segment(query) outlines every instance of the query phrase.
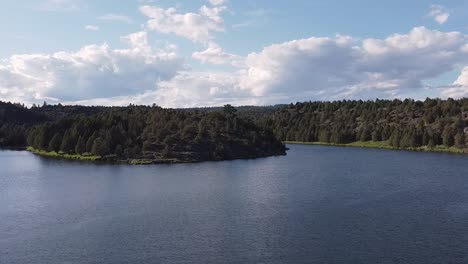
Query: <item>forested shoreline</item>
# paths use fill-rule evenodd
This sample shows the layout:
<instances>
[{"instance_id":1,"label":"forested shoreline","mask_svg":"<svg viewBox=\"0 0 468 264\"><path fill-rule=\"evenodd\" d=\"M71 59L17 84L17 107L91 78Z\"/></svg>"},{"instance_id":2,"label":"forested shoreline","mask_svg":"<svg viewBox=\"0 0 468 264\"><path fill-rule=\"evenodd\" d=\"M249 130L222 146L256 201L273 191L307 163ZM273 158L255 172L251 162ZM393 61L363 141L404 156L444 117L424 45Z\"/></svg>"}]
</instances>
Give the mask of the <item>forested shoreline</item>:
<instances>
[{"instance_id":1,"label":"forested shoreline","mask_svg":"<svg viewBox=\"0 0 468 264\"><path fill-rule=\"evenodd\" d=\"M229 105L222 107L179 109L164 109L155 105L151 106L103 107L47 105L28 107L18 104L0 102L0 147L26 148L43 155L90 160L98 159L132 163L190 162L208 160L226 160L242 158L251 158L285 154L284 142L299 142L319 144L356 146L433 151L467 152L468 134L468 99L427 99L423 101L411 100L377 100L372 101L350 100L327 102L305 102L286 105L233 107Z\"/></svg>"},{"instance_id":2,"label":"forested shoreline","mask_svg":"<svg viewBox=\"0 0 468 264\"><path fill-rule=\"evenodd\" d=\"M310 102L291 104L267 117L256 121L263 126L272 129L275 136L283 141L310 142L318 142L336 144L348 144L354 142L381 142L396 149L414 149L425 147L429 150L439 147L465 149L468 141L468 99L452 100L428 99L422 101L406 100L345 101L327 102Z\"/></svg>"},{"instance_id":3,"label":"forested shoreline","mask_svg":"<svg viewBox=\"0 0 468 264\"><path fill-rule=\"evenodd\" d=\"M4 146L8 146L7 140L11 140L10 146L29 146L29 150L47 156L91 160L100 160L138 164L167 163L207 161L253 158L277 155L285 155L285 146L272 135L271 131L259 127L249 119L238 117L235 108L231 106L226 106L219 111L210 112L190 111L181 111L153 106L136 106L100 108L83 108L75 111L76 107L51 106L35 107L29 109L16 105L18 112L30 111L31 116L40 115L42 122L26 122L22 124L13 120L3 119L0 134ZM17 139L8 134L10 127L16 127ZM7 109L13 106L7 104ZM56 111L50 110L56 107Z\"/></svg>"}]
</instances>

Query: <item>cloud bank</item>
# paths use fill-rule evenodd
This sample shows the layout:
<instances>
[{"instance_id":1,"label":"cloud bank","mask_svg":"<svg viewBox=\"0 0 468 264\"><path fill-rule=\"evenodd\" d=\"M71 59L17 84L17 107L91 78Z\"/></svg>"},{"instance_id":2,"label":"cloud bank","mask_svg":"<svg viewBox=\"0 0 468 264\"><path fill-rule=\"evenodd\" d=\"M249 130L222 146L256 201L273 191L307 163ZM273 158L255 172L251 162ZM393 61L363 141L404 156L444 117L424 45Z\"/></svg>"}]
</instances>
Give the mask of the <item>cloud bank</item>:
<instances>
[{"instance_id":1,"label":"cloud bank","mask_svg":"<svg viewBox=\"0 0 468 264\"><path fill-rule=\"evenodd\" d=\"M170 79L176 75L178 71L184 68L183 61L172 49L155 49L149 46L146 32L138 32L122 38L129 48L124 49L112 49L108 44L85 46L75 53L61 52L47 54L13 55L0 65L0 99L5 100L27 102L33 102L43 100L62 101L76 101L103 97L126 96L153 89L158 81Z\"/></svg>"},{"instance_id":2,"label":"cloud bank","mask_svg":"<svg viewBox=\"0 0 468 264\"><path fill-rule=\"evenodd\" d=\"M229 53L215 42L215 32L224 32L224 21L221 15L227 8L223 0L210 0L210 7L202 6L197 13L180 13L174 8L161 8L156 6L142 5L139 10L148 18L144 30L121 38L127 48L115 49L106 44L84 46L76 52L58 52L50 54L34 54L14 55L0 62L0 100L34 103L44 101L87 104L124 105L131 103L140 104L156 104L167 107L209 106L227 104L270 104L309 100L363 99L412 97L416 94L424 98L428 90L432 93L426 96L457 97L468 97L468 36L460 32L445 32L417 26L404 34L393 34L381 39L375 38L360 39L352 36L318 37L314 36L270 45L244 56ZM148 35L155 32L174 35L190 40L203 49L192 53L192 58L204 64L215 65L213 70L193 70L172 46L156 48L148 43ZM444 74L460 71L459 77L450 84L434 88L427 82ZM435 19L442 14L434 11Z\"/></svg>"}]
</instances>

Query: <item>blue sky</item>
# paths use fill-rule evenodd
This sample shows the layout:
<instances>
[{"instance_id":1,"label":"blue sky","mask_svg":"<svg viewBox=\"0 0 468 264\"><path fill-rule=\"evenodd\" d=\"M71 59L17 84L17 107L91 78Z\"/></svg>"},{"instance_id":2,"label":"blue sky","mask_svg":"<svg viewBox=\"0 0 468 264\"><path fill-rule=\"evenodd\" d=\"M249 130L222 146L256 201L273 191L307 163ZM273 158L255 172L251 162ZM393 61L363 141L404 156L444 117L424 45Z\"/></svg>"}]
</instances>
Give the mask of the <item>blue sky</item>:
<instances>
[{"instance_id":1,"label":"blue sky","mask_svg":"<svg viewBox=\"0 0 468 264\"><path fill-rule=\"evenodd\" d=\"M35 0L13 1L6 0L0 11L0 32L3 41L0 52L0 100L10 100L31 103L46 100L51 102L97 104L155 103L173 107L227 104L270 104L301 100L334 100L346 98L388 98L461 97L468 96L468 0L435 1L340 1L336 0L320 1L291 0L287 1L246 1L224 0L201 1L141 0L103 1L81 0ZM130 41L125 41L125 36L133 36ZM180 18L185 16L188 20L181 22Z\"/></svg>"}]
</instances>

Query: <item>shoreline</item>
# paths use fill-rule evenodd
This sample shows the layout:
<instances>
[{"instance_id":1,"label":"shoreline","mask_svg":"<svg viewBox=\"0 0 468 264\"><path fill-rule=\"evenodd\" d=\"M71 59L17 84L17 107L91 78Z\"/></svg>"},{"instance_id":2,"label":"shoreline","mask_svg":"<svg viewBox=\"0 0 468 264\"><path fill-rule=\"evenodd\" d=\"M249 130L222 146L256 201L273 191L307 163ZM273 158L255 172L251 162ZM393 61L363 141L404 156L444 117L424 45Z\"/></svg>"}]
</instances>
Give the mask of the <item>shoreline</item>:
<instances>
[{"instance_id":1,"label":"shoreline","mask_svg":"<svg viewBox=\"0 0 468 264\"><path fill-rule=\"evenodd\" d=\"M25 150L39 156L56 159L69 160L88 162L104 163L111 164L117 164L140 165L165 164L182 163L188 163L179 160L173 159L160 160L138 159L134 159L120 160L113 156L105 157L94 155L89 155L69 154L53 151L47 152L49 151L39 150L32 147L28 147L23 150Z\"/></svg>"},{"instance_id":2,"label":"shoreline","mask_svg":"<svg viewBox=\"0 0 468 264\"><path fill-rule=\"evenodd\" d=\"M27 149L26 147L10 146L1 146L0 149L8 150L17 151L26 151Z\"/></svg>"},{"instance_id":3,"label":"shoreline","mask_svg":"<svg viewBox=\"0 0 468 264\"><path fill-rule=\"evenodd\" d=\"M198 163L200 162L219 161L246 160L279 156L284 156L288 153L281 154L269 155L262 155L246 157L242 157L230 159L221 159L217 160L203 159L198 160L194 159L190 160L184 160L176 158L154 159L137 158L129 159L119 159L115 156L111 156L113 155L103 157L90 154L89 155L69 154L58 152L52 151L50 152L36 149L32 147L26 147L21 150L27 151L33 154L48 158L54 159L58 159L76 161L110 164L145 165L170 164Z\"/></svg>"},{"instance_id":4,"label":"shoreline","mask_svg":"<svg viewBox=\"0 0 468 264\"><path fill-rule=\"evenodd\" d=\"M51 151L50 152L37 149L36 149L32 147L26 147L24 150L32 153L38 155L46 157L61 159L75 160L86 161L102 161L102 157L100 156L88 155L68 154Z\"/></svg>"},{"instance_id":5,"label":"shoreline","mask_svg":"<svg viewBox=\"0 0 468 264\"><path fill-rule=\"evenodd\" d=\"M313 142L291 141L283 141L284 144L301 145L331 146L340 147L370 148L375 149L395 150L400 151L425 152L446 153L464 155L468 154L468 148L462 149L454 147L448 147L441 145L436 146L432 149L425 146L418 147L414 148L399 148L391 146L385 141L365 141L367 142L358 141L345 144L332 143L322 142Z\"/></svg>"}]
</instances>

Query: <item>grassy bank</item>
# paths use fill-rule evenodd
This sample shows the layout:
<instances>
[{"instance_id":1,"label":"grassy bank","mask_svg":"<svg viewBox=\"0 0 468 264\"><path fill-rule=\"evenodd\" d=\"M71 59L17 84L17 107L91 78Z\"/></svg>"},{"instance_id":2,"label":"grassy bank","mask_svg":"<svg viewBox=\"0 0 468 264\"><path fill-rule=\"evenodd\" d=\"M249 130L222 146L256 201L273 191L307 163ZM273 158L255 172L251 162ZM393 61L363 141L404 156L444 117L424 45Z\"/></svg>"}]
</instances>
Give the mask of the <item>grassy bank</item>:
<instances>
[{"instance_id":1,"label":"grassy bank","mask_svg":"<svg viewBox=\"0 0 468 264\"><path fill-rule=\"evenodd\" d=\"M26 150L31 152L35 154L47 157L58 158L87 161L97 161L101 160L101 156L89 155L84 155L72 154L60 153L53 151L49 152L41 150L36 149L32 147L27 147Z\"/></svg>"},{"instance_id":2,"label":"grassy bank","mask_svg":"<svg viewBox=\"0 0 468 264\"><path fill-rule=\"evenodd\" d=\"M112 155L103 157L90 154L88 155L68 154L60 152L52 151L48 152L48 151L39 150L29 146L25 149L30 152L41 156L53 158L74 160L87 161L100 161L116 163L135 165L141 165L162 164L181 163L184 162L177 159L136 159L120 160L113 156Z\"/></svg>"},{"instance_id":3,"label":"grassy bank","mask_svg":"<svg viewBox=\"0 0 468 264\"><path fill-rule=\"evenodd\" d=\"M360 141L344 144L329 143L323 142L312 142L290 141L284 141L285 144L294 144L313 145L334 146L349 147L372 148L383 149L400 150L413 151L436 152L442 152L460 154L468 154L468 149L462 149L454 147L449 147L441 145L436 146L432 148L425 146L413 148L397 148L389 145L387 141L368 141L364 142Z\"/></svg>"}]
</instances>

